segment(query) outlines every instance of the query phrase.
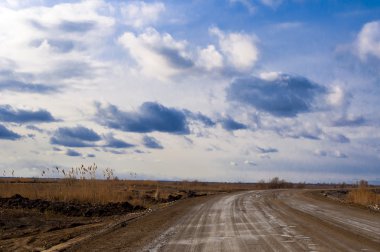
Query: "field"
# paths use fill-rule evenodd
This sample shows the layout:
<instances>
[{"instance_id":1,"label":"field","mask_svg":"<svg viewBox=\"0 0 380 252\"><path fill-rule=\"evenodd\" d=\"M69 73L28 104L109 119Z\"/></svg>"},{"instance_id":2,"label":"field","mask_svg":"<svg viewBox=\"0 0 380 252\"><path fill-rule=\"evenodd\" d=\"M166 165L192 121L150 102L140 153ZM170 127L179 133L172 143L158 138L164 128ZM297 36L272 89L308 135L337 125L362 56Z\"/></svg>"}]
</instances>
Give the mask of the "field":
<instances>
[{"instance_id":1,"label":"field","mask_svg":"<svg viewBox=\"0 0 380 252\"><path fill-rule=\"evenodd\" d=\"M0 178L0 197L4 198L11 197L17 194L32 200L38 199L47 201L56 202L102 204L122 202L127 202L135 206L148 208L155 204L168 202L189 197L242 190L268 189L289 188L304 188L306 183L299 183L297 184L289 183L276 177L269 181L261 181L257 183L232 183L210 182L188 181L161 181L139 180L120 180L114 176L113 170L109 168L99 171L96 163L88 166L83 165L69 169L63 169L59 168L43 170L40 178ZM101 173L104 179L99 179ZM60 178L50 178L55 176Z\"/></svg>"},{"instance_id":2,"label":"field","mask_svg":"<svg viewBox=\"0 0 380 252\"><path fill-rule=\"evenodd\" d=\"M66 241L70 241L74 238L89 234L89 230L101 232L109 231L109 225L120 225L128 220L169 206L174 202L180 199L197 199L203 196L237 191L254 189L258 185L239 183L209 183L193 181L170 182L162 181L119 180L111 177L101 180L87 177L77 178L67 176L61 179L43 178L0 178L0 250L18 250L25 251L46 249Z\"/></svg>"},{"instance_id":3,"label":"field","mask_svg":"<svg viewBox=\"0 0 380 252\"><path fill-rule=\"evenodd\" d=\"M146 232L162 226L166 219L180 218L183 213L193 206L216 196L251 190L292 189L300 191L306 188L321 192L325 196L345 202L370 206L375 210L379 203L379 191L370 187L366 184L346 186L342 189L342 185L322 184L289 183L278 178L274 178L266 182L262 180L258 183L230 183L187 181L120 180L111 176L97 179L93 176L76 177L69 173L65 174L69 174L60 179L52 178L0 178L0 251L28 251L33 250L37 251L58 246L69 247L74 243L107 233L124 226L132 220L151 214L155 215L161 211L167 212L166 208L171 209L164 219L156 218L154 224L150 223L143 228L139 237L146 237ZM179 211L171 206L178 201L185 202L178 205Z\"/></svg>"}]
</instances>

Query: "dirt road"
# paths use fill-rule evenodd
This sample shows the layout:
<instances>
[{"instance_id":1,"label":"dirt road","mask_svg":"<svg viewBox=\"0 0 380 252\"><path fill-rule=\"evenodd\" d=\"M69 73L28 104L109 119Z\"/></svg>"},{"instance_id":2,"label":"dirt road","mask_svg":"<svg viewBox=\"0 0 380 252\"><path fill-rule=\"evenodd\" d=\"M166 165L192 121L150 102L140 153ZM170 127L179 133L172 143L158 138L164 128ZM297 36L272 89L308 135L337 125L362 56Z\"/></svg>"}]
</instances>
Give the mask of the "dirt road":
<instances>
[{"instance_id":1,"label":"dirt road","mask_svg":"<svg viewBox=\"0 0 380 252\"><path fill-rule=\"evenodd\" d=\"M282 191L257 191L223 195L211 199L193 208L174 225L164 232L150 244L141 250L145 251L279 251L380 251L380 213L372 213L366 210L320 199L316 196L308 195L299 190L284 190Z\"/></svg>"},{"instance_id":2,"label":"dirt road","mask_svg":"<svg viewBox=\"0 0 380 252\"><path fill-rule=\"evenodd\" d=\"M41 213L37 211L18 209L0 209L0 251L182 251L340 251L380 251L380 213L340 203L323 197L318 191L298 190L268 190L212 195L201 197L190 198L156 206L154 209L122 215L92 218L86 217L68 217Z\"/></svg>"}]
</instances>

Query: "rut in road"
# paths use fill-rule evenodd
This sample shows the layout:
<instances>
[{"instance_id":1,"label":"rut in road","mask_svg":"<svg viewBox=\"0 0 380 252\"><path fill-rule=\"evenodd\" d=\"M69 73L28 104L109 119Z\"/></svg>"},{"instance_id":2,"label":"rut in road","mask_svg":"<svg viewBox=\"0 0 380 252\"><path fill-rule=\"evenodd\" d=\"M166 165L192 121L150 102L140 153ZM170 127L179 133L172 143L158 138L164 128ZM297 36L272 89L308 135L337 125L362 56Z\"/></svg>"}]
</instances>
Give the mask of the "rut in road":
<instances>
[{"instance_id":1,"label":"rut in road","mask_svg":"<svg viewBox=\"0 0 380 252\"><path fill-rule=\"evenodd\" d=\"M318 207L318 202L308 201L296 193L276 191L255 191L229 195L225 195L206 202L191 211L179 221L178 225L174 226L149 246L148 251L358 251L362 250L371 251L379 251L380 241L376 239L380 234L380 223L379 216L353 216L353 222L346 215L355 213L340 212L328 204L322 209L313 209L318 211L310 211L310 207ZM347 219L346 223L342 224L342 219Z\"/></svg>"}]
</instances>

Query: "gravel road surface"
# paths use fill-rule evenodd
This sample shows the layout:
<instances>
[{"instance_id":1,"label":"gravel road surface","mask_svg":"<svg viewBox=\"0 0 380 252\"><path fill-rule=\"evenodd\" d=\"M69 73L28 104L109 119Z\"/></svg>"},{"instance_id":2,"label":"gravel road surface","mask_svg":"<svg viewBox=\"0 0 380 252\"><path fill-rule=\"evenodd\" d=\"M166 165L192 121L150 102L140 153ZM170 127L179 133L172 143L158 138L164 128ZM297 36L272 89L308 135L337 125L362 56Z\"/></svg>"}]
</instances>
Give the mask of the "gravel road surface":
<instances>
[{"instance_id":1,"label":"gravel road surface","mask_svg":"<svg viewBox=\"0 0 380 252\"><path fill-rule=\"evenodd\" d=\"M223 195L215 197L192 208L172 226L162 233L152 242L141 250L145 251L257 251L380 251L380 214L357 208L321 199L316 196L301 190L273 190L271 191L254 191Z\"/></svg>"}]
</instances>

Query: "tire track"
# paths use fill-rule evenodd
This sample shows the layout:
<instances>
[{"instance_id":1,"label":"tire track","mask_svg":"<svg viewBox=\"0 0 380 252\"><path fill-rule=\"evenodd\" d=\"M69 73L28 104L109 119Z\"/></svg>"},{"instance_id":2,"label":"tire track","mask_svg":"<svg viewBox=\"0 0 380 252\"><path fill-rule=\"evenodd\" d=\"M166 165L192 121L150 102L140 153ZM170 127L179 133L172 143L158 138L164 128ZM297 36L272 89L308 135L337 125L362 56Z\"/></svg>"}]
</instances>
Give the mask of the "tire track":
<instances>
[{"instance_id":1,"label":"tire track","mask_svg":"<svg viewBox=\"0 0 380 252\"><path fill-rule=\"evenodd\" d=\"M350 210L348 211L343 208L338 208L325 202L318 207L315 201L310 200L299 190L273 190L271 191L254 191L218 196L198 207L191 209L187 215L182 218L177 226L173 227L175 231L164 245L155 246L149 251L281 251L378 251L380 244L374 237L380 237L379 233L363 235L364 231L377 231L377 223L373 224L373 221L380 223L380 219L366 213L356 214ZM340 212L343 216L337 216ZM351 213L353 219L349 218ZM343 218L347 220L342 223Z\"/></svg>"}]
</instances>

